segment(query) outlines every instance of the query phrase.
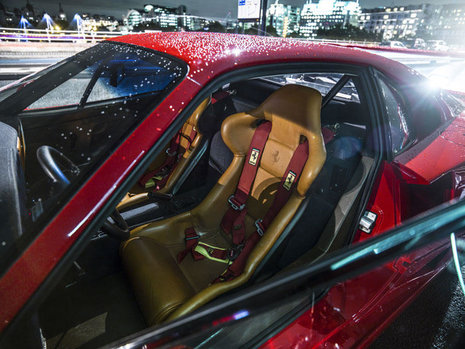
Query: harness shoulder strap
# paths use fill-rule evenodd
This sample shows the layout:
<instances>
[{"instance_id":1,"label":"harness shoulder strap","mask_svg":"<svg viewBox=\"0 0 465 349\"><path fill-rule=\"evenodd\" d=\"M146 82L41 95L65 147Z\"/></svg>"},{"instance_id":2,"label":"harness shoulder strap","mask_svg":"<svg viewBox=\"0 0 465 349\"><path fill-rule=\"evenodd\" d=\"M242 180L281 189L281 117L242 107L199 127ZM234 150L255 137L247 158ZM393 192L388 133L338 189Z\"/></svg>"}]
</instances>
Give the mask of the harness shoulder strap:
<instances>
[{"instance_id":1,"label":"harness shoulder strap","mask_svg":"<svg viewBox=\"0 0 465 349\"><path fill-rule=\"evenodd\" d=\"M263 219L258 219L255 223L256 231L248 237L245 242L244 247L237 257L233 262L213 283L229 280L240 275L243 271L248 258L250 254L263 235L269 225L285 204L288 201L304 167L309 154L308 141L304 140L296 149L282 178L272 205L265 215Z\"/></svg>"},{"instance_id":2,"label":"harness shoulder strap","mask_svg":"<svg viewBox=\"0 0 465 349\"><path fill-rule=\"evenodd\" d=\"M245 234L244 220L247 211L245 205L250 193L254 181L267 139L271 131L272 125L270 121L265 121L258 126L255 131L247 154L238 185L234 194L230 196L228 200L230 207L224 216L221 223L221 228L227 233L232 235L233 242L236 246L244 240Z\"/></svg>"},{"instance_id":3,"label":"harness shoulder strap","mask_svg":"<svg viewBox=\"0 0 465 349\"><path fill-rule=\"evenodd\" d=\"M146 189L157 185L156 190L162 189L168 178L179 158L179 147L180 143L181 131L178 131L176 135L171 139L170 144L166 151L166 158L164 162L156 169L146 174L139 180L139 184ZM159 182L155 183L155 180Z\"/></svg>"}]
</instances>

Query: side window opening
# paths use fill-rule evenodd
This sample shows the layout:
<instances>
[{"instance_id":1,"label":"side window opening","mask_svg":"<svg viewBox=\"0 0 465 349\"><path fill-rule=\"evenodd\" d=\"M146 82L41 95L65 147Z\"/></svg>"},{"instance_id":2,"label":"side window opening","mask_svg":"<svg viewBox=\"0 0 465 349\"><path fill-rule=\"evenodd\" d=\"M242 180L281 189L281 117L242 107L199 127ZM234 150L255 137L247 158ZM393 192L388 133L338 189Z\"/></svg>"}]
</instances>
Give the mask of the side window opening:
<instances>
[{"instance_id":1,"label":"side window opening","mask_svg":"<svg viewBox=\"0 0 465 349\"><path fill-rule=\"evenodd\" d=\"M22 222L22 232L15 232L6 224L0 230L0 242L3 236L16 236L0 247L0 268L8 265L39 232L64 204L72 197L98 166L112 153L125 137L152 111L154 106L183 78L186 67L176 59L158 53L124 45L105 42L97 45L76 55L17 84L0 91L0 114L1 122L16 131L19 139L18 148L22 163L21 176L8 179L19 183L21 193L25 193L17 207L17 220ZM116 81L112 81L111 75L98 86L102 87L117 88L119 92L95 95L99 103L84 104L86 91L90 92L105 63L114 59L127 66L125 77L115 71ZM12 171L5 165L4 171ZM13 88L17 93L10 93Z\"/></svg>"},{"instance_id":2,"label":"side window opening","mask_svg":"<svg viewBox=\"0 0 465 349\"><path fill-rule=\"evenodd\" d=\"M384 79L378 79L384 99L385 110L389 124L389 133L391 140L391 150L394 155L396 155L406 148L412 138L411 132L407 122L407 118L406 109L399 95L394 88L384 81Z\"/></svg>"},{"instance_id":3,"label":"side window opening","mask_svg":"<svg viewBox=\"0 0 465 349\"><path fill-rule=\"evenodd\" d=\"M68 107L76 107L78 106L87 87L99 64L96 63L68 79L31 104L25 110L29 111L41 109ZM69 92L73 90L73 94Z\"/></svg>"}]
</instances>

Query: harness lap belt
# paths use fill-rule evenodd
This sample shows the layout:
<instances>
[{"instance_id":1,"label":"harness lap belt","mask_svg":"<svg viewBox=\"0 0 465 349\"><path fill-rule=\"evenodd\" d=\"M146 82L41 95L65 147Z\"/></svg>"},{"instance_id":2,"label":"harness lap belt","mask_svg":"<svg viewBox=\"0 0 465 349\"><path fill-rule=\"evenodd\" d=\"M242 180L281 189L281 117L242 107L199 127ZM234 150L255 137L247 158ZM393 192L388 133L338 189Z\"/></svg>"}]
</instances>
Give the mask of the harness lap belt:
<instances>
[{"instance_id":1,"label":"harness lap belt","mask_svg":"<svg viewBox=\"0 0 465 349\"><path fill-rule=\"evenodd\" d=\"M259 124L254 134L246 159L248 159L243 168L236 193L228 199L231 206L225 215L221 224L224 231L232 235L234 247L229 250L212 246L199 241L200 236L195 231L193 227L186 229L185 234L186 248L178 254L177 259L179 264L190 251L195 261L207 258L211 260L228 264L228 268L219 276L212 283L230 280L243 272L248 257L273 219L279 212L288 200L297 182L304 167L309 154L308 144L307 140L299 144L294 153L282 178L272 205L263 219L258 219L255 223L256 231L244 241L245 234L244 219L247 211L245 205L251 189L266 141L271 130L271 122Z\"/></svg>"}]
</instances>

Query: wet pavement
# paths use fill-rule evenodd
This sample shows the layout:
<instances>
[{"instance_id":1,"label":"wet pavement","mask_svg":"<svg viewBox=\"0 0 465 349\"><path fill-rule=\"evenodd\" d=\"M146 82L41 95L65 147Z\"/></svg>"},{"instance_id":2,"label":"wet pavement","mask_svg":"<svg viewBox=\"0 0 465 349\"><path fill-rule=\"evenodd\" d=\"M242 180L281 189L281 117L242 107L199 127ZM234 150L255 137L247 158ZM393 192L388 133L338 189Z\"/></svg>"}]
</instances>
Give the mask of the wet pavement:
<instances>
[{"instance_id":1,"label":"wet pavement","mask_svg":"<svg viewBox=\"0 0 465 349\"><path fill-rule=\"evenodd\" d=\"M412 303L381 335L369 348L390 348L433 348L437 349L456 348L465 348L465 296L462 292L458 283L457 275L451 265L441 273ZM465 273L464 266L461 273Z\"/></svg>"}]
</instances>

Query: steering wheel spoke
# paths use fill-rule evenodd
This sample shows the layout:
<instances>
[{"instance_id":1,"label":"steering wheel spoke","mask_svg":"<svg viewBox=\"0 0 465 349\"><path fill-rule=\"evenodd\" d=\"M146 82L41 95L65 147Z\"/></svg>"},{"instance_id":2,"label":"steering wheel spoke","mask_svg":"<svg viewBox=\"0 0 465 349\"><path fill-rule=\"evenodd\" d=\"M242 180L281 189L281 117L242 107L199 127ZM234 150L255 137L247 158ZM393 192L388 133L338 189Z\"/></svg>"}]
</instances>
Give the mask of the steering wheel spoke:
<instances>
[{"instance_id":1,"label":"steering wheel spoke","mask_svg":"<svg viewBox=\"0 0 465 349\"><path fill-rule=\"evenodd\" d=\"M55 183L57 183L63 186L66 186L70 184L70 179L64 174L68 172L73 176L78 176L80 172L79 167L74 164L70 159L56 149L50 146L44 145L37 149L37 158L41 167L49 178Z\"/></svg>"}]
</instances>

